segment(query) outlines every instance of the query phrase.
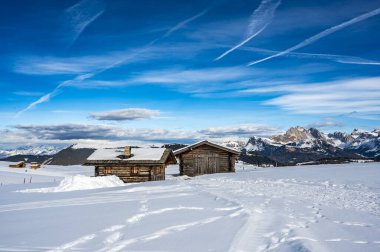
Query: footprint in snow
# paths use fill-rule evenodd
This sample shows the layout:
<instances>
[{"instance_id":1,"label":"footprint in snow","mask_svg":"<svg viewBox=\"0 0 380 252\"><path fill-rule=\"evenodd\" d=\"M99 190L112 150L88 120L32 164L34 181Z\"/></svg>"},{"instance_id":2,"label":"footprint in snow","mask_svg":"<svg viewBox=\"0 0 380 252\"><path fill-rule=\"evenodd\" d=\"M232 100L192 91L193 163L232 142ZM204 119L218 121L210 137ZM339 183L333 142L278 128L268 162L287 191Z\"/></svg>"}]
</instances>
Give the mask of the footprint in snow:
<instances>
[{"instance_id":1,"label":"footprint in snow","mask_svg":"<svg viewBox=\"0 0 380 252\"><path fill-rule=\"evenodd\" d=\"M372 225L372 224L357 222L350 222L336 221L332 221L335 223L349 226L353 226L366 227L371 227Z\"/></svg>"},{"instance_id":2,"label":"footprint in snow","mask_svg":"<svg viewBox=\"0 0 380 252\"><path fill-rule=\"evenodd\" d=\"M62 252L70 249L70 250L74 248L76 246L87 242L90 240L94 239L97 236L94 234L88 234L90 235L86 235L79 238L70 242L64 244L54 249L47 251L50 252Z\"/></svg>"},{"instance_id":3,"label":"footprint in snow","mask_svg":"<svg viewBox=\"0 0 380 252\"><path fill-rule=\"evenodd\" d=\"M353 241L353 243L358 244L367 244L370 242L366 241Z\"/></svg>"},{"instance_id":4,"label":"footprint in snow","mask_svg":"<svg viewBox=\"0 0 380 252\"><path fill-rule=\"evenodd\" d=\"M114 243L118 241L122 236L122 234L120 232L116 232L112 234L107 237L104 241L105 244L109 245Z\"/></svg>"},{"instance_id":5,"label":"footprint in snow","mask_svg":"<svg viewBox=\"0 0 380 252\"><path fill-rule=\"evenodd\" d=\"M327 242L337 242L344 241L347 239L337 238L334 238L325 240Z\"/></svg>"},{"instance_id":6,"label":"footprint in snow","mask_svg":"<svg viewBox=\"0 0 380 252\"><path fill-rule=\"evenodd\" d=\"M113 226L112 226L101 231L108 233L106 232L113 232L117 230L121 229L125 227L125 225L115 225Z\"/></svg>"},{"instance_id":7,"label":"footprint in snow","mask_svg":"<svg viewBox=\"0 0 380 252\"><path fill-rule=\"evenodd\" d=\"M143 200L141 201L140 202L141 206L139 210L142 212L144 212L148 211L148 209L147 200Z\"/></svg>"}]
</instances>

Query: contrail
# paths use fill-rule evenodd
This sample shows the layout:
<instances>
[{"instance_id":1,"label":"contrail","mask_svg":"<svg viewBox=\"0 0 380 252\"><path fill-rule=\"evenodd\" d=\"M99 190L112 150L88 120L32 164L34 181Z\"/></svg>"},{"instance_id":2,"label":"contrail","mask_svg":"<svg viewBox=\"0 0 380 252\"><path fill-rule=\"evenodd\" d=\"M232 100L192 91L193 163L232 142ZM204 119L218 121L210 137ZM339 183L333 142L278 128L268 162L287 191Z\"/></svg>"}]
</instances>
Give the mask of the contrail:
<instances>
[{"instance_id":1,"label":"contrail","mask_svg":"<svg viewBox=\"0 0 380 252\"><path fill-rule=\"evenodd\" d=\"M61 82L53 91L43 96L36 101L30 104L24 109L18 112L15 117L18 117L25 112L33 108L39 104L49 101L53 97L58 94L62 87L69 86L70 84L88 79L96 75L106 71L115 67L123 63L128 59L135 57L147 50L151 46L161 40L169 36L174 32L183 28L187 24L199 18L208 12L209 8L208 8L203 11L199 13L194 16L184 20L180 22L167 31L165 34L149 42L149 43L133 53L124 58L109 65L99 70L89 73L78 75L74 79Z\"/></svg>"},{"instance_id":2,"label":"contrail","mask_svg":"<svg viewBox=\"0 0 380 252\"><path fill-rule=\"evenodd\" d=\"M222 59L222 58L235 50L242 46L248 42L253 38L255 37L260 33L266 28L266 25L263 27L258 31L246 39L244 40L240 43L228 50L215 59L215 61Z\"/></svg>"},{"instance_id":3,"label":"contrail","mask_svg":"<svg viewBox=\"0 0 380 252\"><path fill-rule=\"evenodd\" d=\"M380 62L370 61L360 61L359 59L359 61L352 59L353 60L341 59L337 59L336 61L340 63L349 64L366 65L380 65Z\"/></svg>"},{"instance_id":4,"label":"contrail","mask_svg":"<svg viewBox=\"0 0 380 252\"><path fill-rule=\"evenodd\" d=\"M25 112L33 108L39 104L49 101L50 99L51 98L56 95L60 92L60 88L67 85L69 83L80 79L85 80L84 75L80 75L75 78L76 79L64 81L59 84L53 91L39 98L37 101L33 102L30 104L24 109L16 113L15 117L17 118L18 117Z\"/></svg>"},{"instance_id":5,"label":"contrail","mask_svg":"<svg viewBox=\"0 0 380 252\"><path fill-rule=\"evenodd\" d=\"M23 113L31 109L37 105L44 102L49 101L51 97L55 95L59 90L57 87L55 90L50 93L47 94L43 96L36 101L30 104L24 109L18 112L15 117L18 117Z\"/></svg>"},{"instance_id":6,"label":"contrail","mask_svg":"<svg viewBox=\"0 0 380 252\"><path fill-rule=\"evenodd\" d=\"M284 51L280 52L276 54L260 60L249 62L248 66L254 65L268 60L274 58L284 55L306 46L313 43L318 40L335 32L351 25L377 15L380 14L380 8L379 8L369 12L365 13L352 19L335 26L334 26L319 33L311 37L292 47Z\"/></svg>"},{"instance_id":7,"label":"contrail","mask_svg":"<svg viewBox=\"0 0 380 252\"><path fill-rule=\"evenodd\" d=\"M286 54L286 56L301 58L312 58L329 60L344 64L348 64L369 65L380 65L380 62L353 56L342 55L330 54L319 54L313 53L295 52L291 52ZM259 52L263 54L268 54L272 55L280 53L280 51L270 50L261 48L249 47L241 47L240 50Z\"/></svg>"},{"instance_id":8,"label":"contrail","mask_svg":"<svg viewBox=\"0 0 380 252\"><path fill-rule=\"evenodd\" d=\"M266 28L273 18L275 11L280 4L281 0L274 2L271 0L262 0L259 6L253 13L250 18L247 33L247 38L238 44L217 57L214 61L218 61L230 53L242 46L261 33Z\"/></svg>"},{"instance_id":9,"label":"contrail","mask_svg":"<svg viewBox=\"0 0 380 252\"><path fill-rule=\"evenodd\" d=\"M209 10L209 8L206 9L199 13L179 23L167 31L162 37L163 38L165 38L169 36L174 32L182 28L189 23L201 17L206 14Z\"/></svg>"},{"instance_id":10,"label":"contrail","mask_svg":"<svg viewBox=\"0 0 380 252\"><path fill-rule=\"evenodd\" d=\"M105 3L101 0L81 0L72 6L68 8L64 11L63 20L64 24L68 30L70 36L69 41L70 46L77 40L80 35L85 29L88 26L104 13L105 7Z\"/></svg>"}]
</instances>

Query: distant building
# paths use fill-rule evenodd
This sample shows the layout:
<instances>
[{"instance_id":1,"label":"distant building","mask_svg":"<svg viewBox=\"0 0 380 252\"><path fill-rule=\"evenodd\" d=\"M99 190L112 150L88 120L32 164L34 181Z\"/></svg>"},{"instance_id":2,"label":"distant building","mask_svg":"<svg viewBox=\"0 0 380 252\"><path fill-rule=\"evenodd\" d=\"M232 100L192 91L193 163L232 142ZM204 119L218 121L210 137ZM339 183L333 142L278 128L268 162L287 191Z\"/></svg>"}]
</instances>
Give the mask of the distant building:
<instances>
[{"instance_id":1,"label":"distant building","mask_svg":"<svg viewBox=\"0 0 380 252\"><path fill-rule=\"evenodd\" d=\"M207 141L203 141L196 143L177 150L174 153L176 157L179 161L179 165L180 175L196 176L198 175L215 173L230 172L235 172L235 162L240 153L233 149L229 148Z\"/></svg>"},{"instance_id":2,"label":"distant building","mask_svg":"<svg viewBox=\"0 0 380 252\"><path fill-rule=\"evenodd\" d=\"M33 169L37 169L41 168L41 165L39 163L35 162L31 162L30 164L30 168Z\"/></svg>"},{"instance_id":3,"label":"distant building","mask_svg":"<svg viewBox=\"0 0 380 252\"><path fill-rule=\"evenodd\" d=\"M165 180L165 169L168 164L177 164L174 154L170 149L160 148L132 148L128 146L124 148L108 148L96 150L87 160L84 165L88 165L95 166L95 176L100 176L115 175L117 176L126 183L133 182L140 182L161 180Z\"/></svg>"},{"instance_id":4,"label":"distant building","mask_svg":"<svg viewBox=\"0 0 380 252\"><path fill-rule=\"evenodd\" d=\"M20 161L20 162L10 164L9 167L12 168L22 168L26 167L26 163L24 161Z\"/></svg>"}]
</instances>

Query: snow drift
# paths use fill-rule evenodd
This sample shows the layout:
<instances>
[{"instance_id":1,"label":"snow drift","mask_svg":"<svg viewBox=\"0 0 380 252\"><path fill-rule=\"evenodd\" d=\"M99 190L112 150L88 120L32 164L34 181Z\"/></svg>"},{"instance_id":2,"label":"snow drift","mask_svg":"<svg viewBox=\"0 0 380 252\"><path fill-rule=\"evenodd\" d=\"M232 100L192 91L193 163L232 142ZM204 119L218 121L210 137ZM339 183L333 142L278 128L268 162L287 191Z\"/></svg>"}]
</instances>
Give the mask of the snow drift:
<instances>
[{"instance_id":1,"label":"snow drift","mask_svg":"<svg viewBox=\"0 0 380 252\"><path fill-rule=\"evenodd\" d=\"M62 180L58 186L54 187L43 188L31 189L21 190L18 192L38 192L42 193L57 192L63 192L79 190L84 190L102 188L122 186L124 185L124 182L114 175L110 176L96 177L92 177L81 175L76 175L74 176L66 177Z\"/></svg>"}]
</instances>

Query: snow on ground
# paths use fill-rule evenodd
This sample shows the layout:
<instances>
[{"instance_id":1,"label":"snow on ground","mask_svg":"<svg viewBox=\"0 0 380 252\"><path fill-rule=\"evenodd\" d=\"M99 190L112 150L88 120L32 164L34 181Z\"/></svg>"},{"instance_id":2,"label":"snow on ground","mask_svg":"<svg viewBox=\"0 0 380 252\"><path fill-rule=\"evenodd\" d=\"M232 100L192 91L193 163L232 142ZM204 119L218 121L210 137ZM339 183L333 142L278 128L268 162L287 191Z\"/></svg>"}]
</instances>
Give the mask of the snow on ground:
<instances>
[{"instance_id":1,"label":"snow on ground","mask_svg":"<svg viewBox=\"0 0 380 252\"><path fill-rule=\"evenodd\" d=\"M66 177L60 182L58 186L54 187L39 188L33 189L24 189L17 192L26 192L24 193L37 192L45 193L54 192L66 192L70 191L83 190L103 188L113 187L120 186L124 186L124 183L119 177L115 176L93 177L86 176L82 175L77 175Z\"/></svg>"},{"instance_id":2,"label":"snow on ground","mask_svg":"<svg viewBox=\"0 0 380 252\"><path fill-rule=\"evenodd\" d=\"M0 163L0 177L4 182L0 189L0 251L70 251L74 250L89 251L380 251L380 163L286 167L276 168L258 168L240 165L236 173L217 174L201 176L192 179L178 176L178 166L170 166L167 170L167 180L88 190L48 193L21 193L16 190L51 187L56 188L64 177L79 174L89 175L89 167L76 166L72 167L47 166L35 171L28 171L27 175L33 175L32 183L19 182L25 177L25 169L12 169L6 167L7 163Z\"/></svg>"},{"instance_id":3,"label":"snow on ground","mask_svg":"<svg viewBox=\"0 0 380 252\"><path fill-rule=\"evenodd\" d=\"M26 168L11 168L7 167L13 162L0 161L0 184L4 185L15 184L23 184L25 179L26 183L33 182L31 183L52 182L56 182L62 179L67 176L73 176L79 174L89 176L94 176L94 167L86 167L78 165L72 166L64 166L46 165L42 165L42 168L36 170L30 169L28 163Z\"/></svg>"}]
</instances>

